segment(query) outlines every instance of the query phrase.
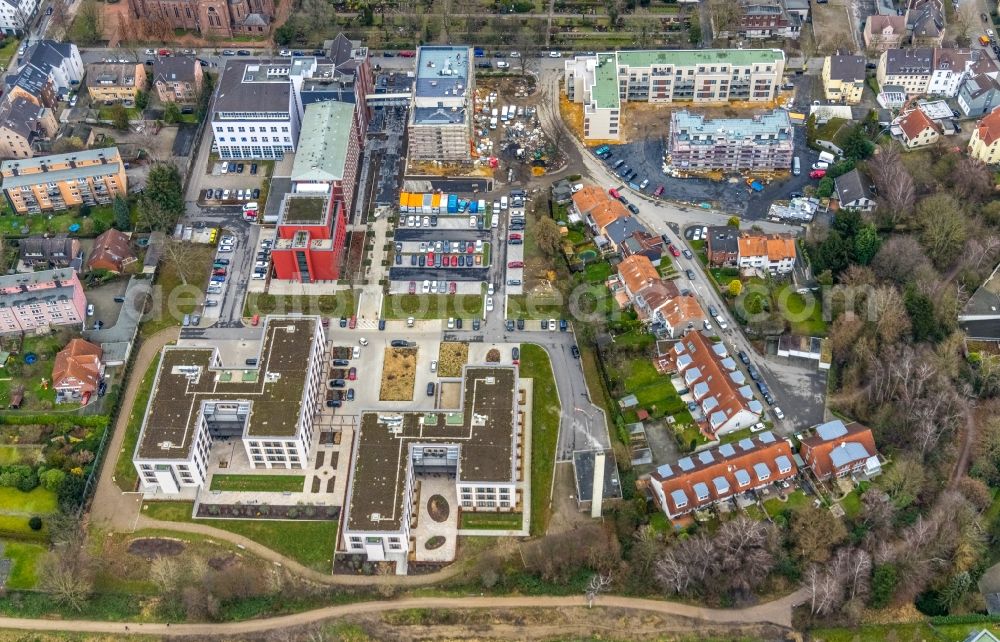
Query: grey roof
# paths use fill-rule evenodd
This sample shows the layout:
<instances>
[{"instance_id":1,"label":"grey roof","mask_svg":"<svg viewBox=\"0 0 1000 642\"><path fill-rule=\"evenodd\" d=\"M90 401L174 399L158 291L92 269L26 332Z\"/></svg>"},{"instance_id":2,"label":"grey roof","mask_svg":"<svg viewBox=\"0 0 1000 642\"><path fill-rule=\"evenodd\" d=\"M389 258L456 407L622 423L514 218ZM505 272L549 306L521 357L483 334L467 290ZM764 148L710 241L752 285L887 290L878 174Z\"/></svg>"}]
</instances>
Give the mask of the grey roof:
<instances>
[{"instance_id":1,"label":"grey roof","mask_svg":"<svg viewBox=\"0 0 1000 642\"><path fill-rule=\"evenodd\" d=\"M329 56L335 65L339 65L349 61L353 60L353 52L355 48L354 44L347 38L345 34L341 32L332 40L329 49Z\"/></svg>"},{"instance_id":2,"label":"grey roof","mask_svg":"<svg viewBox=\"0 0 1000 642\"><path fill-rule=\"evenodd\" d=\"M199 64L194 57L176 56L157 56L153 65L153 82L163 81L167 83L176 82L194 82L195 76L195 65Z\"/></svg>"},{"instance_id":3,"label":"grey roof","mask_svg":"<svg viewBox=\"0 0 1000 642\"><path fill-rule=\"evenodd\" d=\"M885 70L888 75L917 75L930 74L933 67L933 48L908 48L906 49L890 49L885 52L886 60Z\"/></svg>"},{"instance_id":4,"label":"grey roof","mask_svg":"<svg viewBox=\"0 0 1000 642\"><path fill-rule=\"evenodd\" d=\"M863 82L866 77L866 72L865 68L866 62L865 58L861 56L851 55L834 55L830 57L830 75L831 79L852 82Z\"/></svg>"},{"instance_id":5,"label":"grey roof","mask_svg":"<svg viewBox=\"0 0 1000 642\"><path fill-rule=\"evenodd\" d=\"M0 126L17 134L27 139L30 145L33 138L42 131L38 119L46 108L38 105L23 97L19 97L13 100L8 96L0 106Z\"/></svg>"},{"instance_id":6,"label":"grey roof","mask_svg":"<svg viewBox=\"0 0 1000 642\"><path fill-rule=\"evenodd\" d=\"M463 96L469 89L470 59L472 55L472 48L465 46L423 46L418 49L417 58L416 86L415 95L419 97L432 97Z\"/></svg>"},{"instance_id":7,"label":"grey roof","mask_svg":"<svg viewBox=\"0 0 1000 642\"><path fill-rule=\"evenodd\" d=\"M58 42L51 40L43 40L37 42L28 49L23 59L29 65L35 66L44 73L48 74L52 68L60 66L65 58L71 57L73 46L71 43Z\"/></svg>"},{"instance_id":8,"label":"grey roof","mask_svg":"<svg viewBox=\"0 0 1000 642\"><path fill-rule=\"evenodd\" d=\"M708 229L707 241L713 252L738 253L738 247L739 229L728 226L713 226Z\"/></svg>"},{"instance_id":9,"label":"grey roof","mask_svg":"<svg viewBox=\"0 0 1000 642\"><path fill-rule=\"evenodd\" d=\"M25 66L15 75L11 75L7 76L5 81L8 88L15 86L20 87L29 93L36 96L40 94L50 82L49 75L36 67L32 66Z\"/></svg>"},{"instance_id":10,"label":"grey roof","mask_svg":"<svg viewBox=\"0 0 1000 642\"><path fill-rule=\"evenodd\" d=\"M77 240L63 235L48 238L39 236L25 238L18 242L19 258L23 261L35 262L36 261L67 265L76 269L82 268L82 251Z\"/></svg>"},{"instance_id":11,"label":"grey roof","mask_svg":"<svg viewBox=\"0 0 1000 642\"><path fill-rule=\"evenodd\" d=\"M701 501L710 497L710 492L708 487L705 483L701 482L696 482L692 487L695 493L698 500Z\"/></svg>"},{"instance_id":12,"label":"grey roof","mask_svg":"<svg viewBox=\"0 0 1000 642\"><path fill-rule=\"evenodd\" d=\"M74 292L74 287L70 286L61 286L57 287L3 295L0 299L0 307L8 307L12 308L39 302L49 302L59 300L69 300L73 298Z\"/></svg>"},{"instance_id":13,"label":"grey roof","mask_svg":"<svg viewBox=\"0 0 1000 642\"><path fill-rule=\"evenodd\" d=\"M0 276L0 290L10 288L25 286L29 287L64 280L68 281L73 279L75 274L73 270L66 268L41 271L23 274L4 275ZM1 300L10 295L4 295Z\"/></svg>"},{"instance_id":14,"label":"grey roof","mask_svg":"<svg viewBox=\"0 0 1000 642\"><path fill-rule=\"evenodd\" d=\"M873 195L871 191L869 181L861 173L857 168L836 178L835 183L838 198L842 206L848 203L852 203L860 199L865 198L869 200L873 200Z\"/></svg>"},{"instance_id":15,"label":"grey roof","mask_svg":"<svg viewBox=\"0 0 1000 642\"><path fill-rule=\"evenodd\" d=\"M836 419L817 426L816 433L819 437L825 441L829 441L840 437L847 434L847 429L842 420Z\"/></svg>"},{"instance_id":16,"label":"grey roof","mask_svg":"<svg viewBox=\"0 0 1000 642\"><path fill-rule=\"evenodd\" d=\"M138 63L91 63L87 65L88 85L92 87L112 86L123 87L132 87L136 85Z\"/></svg>"},{"instance_id":17,"label":"grey roof","mask_svg":"<svg viewBox=\"0 0 1000 642\"><path fill-rule=\"evenodd\" d=\"M617 245L621 243L637 231L647 229L634 217L628 216L626 217L620 217L605 227L604 234Z\"/></svg>"},{"instance_id":18,"label":"grey roof","mask_svg":"<svg viewBox=\"0 0 1000 642\"><path fill-rule=\"evenodd\" d=\"M437 125L460 124L465 121L466 111L464 108L457 108L453 109L449 107L418 107L413 110L414 114L413 120L415 124L422 125Z\"/></svg>"},{"instance_id":19,"label":"grey roof","mask_svg":"<svg viewBox=\"0 0 1000 642\"><path fill-rule=\"evenodd\" d=\"M597 451L593 450L573 452L573 460L577 490L577 497L579 502L587 502L593 500L594 471ZM603 499L619 499L622 495L620 482L615 457L612 450L603 451L605 455L602 494Z\"/></svg>"},{"instance_id":20,"label":"grey roof","mask_svg":"<svg viewBox=\"0 0 1000 642\"><path fill-rule=\"evenodd\" d=\"M4 161L0 165L0 170L4 175L2 187L5 190L24 185L34 185L44 182L56 182L63 180L101 176L119 172L120 157L116 147L97 149L72 152L64 154ZM5 176L9 172L18 172L26 167L35 168L45 164L70 160L90 160L104 158L104 163L85 166L31 173L21 173L11 176Z\"/></svg>"},{"instance_id":21,"label":"grey roof","mask_svg":"<svg viewBox=\"0 0 1000 642\"><path fill-rule=\"evenodd\" d=\"M675 505L679 507L684 506L688 503L687 494L681 489L677 489L671 492L671 497Z\"/></svg>"},{"instance_id":22,"label":"grey roof","mask_svg":"<svg viewBox=\"0 0 1000 642\"><path fill-rule=\"evenodd\" d=\"M291 172L292 181L318 181L322 182L342 180L345 174L345 169L352 131L354 108L352 104L335 101L312 103L306 110L302 121L301 130L308 135L301 137Z\"/></svg>"},{"instance_id":23,"label":"grey roof","mask_svg":"<svg viewBox=\"0 0 1000 642\"><path fill-rule=\"evenodd\" d=\"M839 468L864 459L867 459L870 455L864 445L858 442L846 442L832 449L830 457L834 467Z\"/></svg>"},{"instance_id":24,"label":"grey roof","mask_svg":"<svg viewBox=\"0 0 1000 642\"><path fill-rule=\"evenodd\" d=\"M266 71L271 62L263 60L228 60L221 80L215 102L215 112L244 111L269 112L287 112L290 108L290 98L291 86L287 75L268 77ZM287 68L289 63L285 63L283 68Z\"/></svg>"}]
</instances>

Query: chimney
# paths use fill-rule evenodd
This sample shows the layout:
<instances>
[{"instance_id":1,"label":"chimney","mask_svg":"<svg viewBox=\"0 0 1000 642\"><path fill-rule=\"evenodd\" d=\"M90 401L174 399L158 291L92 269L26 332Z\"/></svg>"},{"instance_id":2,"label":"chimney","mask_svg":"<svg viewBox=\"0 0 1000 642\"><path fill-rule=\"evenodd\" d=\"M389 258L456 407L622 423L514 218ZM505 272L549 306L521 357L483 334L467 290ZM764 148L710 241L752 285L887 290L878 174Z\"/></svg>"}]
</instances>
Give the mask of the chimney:
<instances>
[{"instance_id":1,"label":"chimney","mask_svg":"<svg viewBox=\"0 0 1000 642\"><path fill-rule=\"evenodd\" d=\"M597 451L594 457L594 469L592 495L591 518L597 518L601 516L602 510L603 491L605 467L605 453L602 451Z\"/></svg>"}]
</instances>

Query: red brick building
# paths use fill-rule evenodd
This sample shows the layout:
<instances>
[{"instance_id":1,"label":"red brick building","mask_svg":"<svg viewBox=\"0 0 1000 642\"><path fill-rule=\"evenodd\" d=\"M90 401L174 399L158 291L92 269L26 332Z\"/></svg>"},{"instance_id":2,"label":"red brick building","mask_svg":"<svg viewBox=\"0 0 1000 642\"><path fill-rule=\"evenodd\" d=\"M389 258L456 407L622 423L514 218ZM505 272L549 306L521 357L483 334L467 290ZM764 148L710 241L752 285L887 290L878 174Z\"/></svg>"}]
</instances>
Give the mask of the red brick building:
<instances>
[{"instance_id":1,"label":"red brick building","mask_svg":"<svg viewBox=\"0 0 1000 642\"><path fill-rule=\"evenodd\" d=\"M834 420L817 426L814 434L801 440L800 454L805 462L812 470L817 479L823 480L855 473L861 473L871 477L881 473L881 467L871 430L861 424L853 423L847 426L840 420Z\"/></svg>"}]
</instances>

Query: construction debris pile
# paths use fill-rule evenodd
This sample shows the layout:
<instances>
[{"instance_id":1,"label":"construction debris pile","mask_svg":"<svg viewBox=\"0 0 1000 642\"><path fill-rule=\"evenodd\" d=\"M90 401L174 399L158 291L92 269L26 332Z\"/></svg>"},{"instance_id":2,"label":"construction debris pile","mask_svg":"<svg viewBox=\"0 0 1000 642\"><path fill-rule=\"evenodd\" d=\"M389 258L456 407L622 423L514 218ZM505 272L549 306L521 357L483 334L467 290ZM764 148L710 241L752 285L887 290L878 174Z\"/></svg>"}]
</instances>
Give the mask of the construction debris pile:
<instances>
[{"instance_id":1,"label":"construction debris pile","mask_svg":"<svg viewBox=\"0 0 1000 642\"><path fill-rule=\"evenodd\" d=\"M499 168L501 158L509 162L519 161L539 168L550 167L554 150L540 126L535 107L502 104L497 92L486 89L476 91L476 106L474 120L477 153L493 168ZM515 92L516 97L527 96L527 88ZM514 170L508 169L510 175Z\"/></svg>"}]
</instances>

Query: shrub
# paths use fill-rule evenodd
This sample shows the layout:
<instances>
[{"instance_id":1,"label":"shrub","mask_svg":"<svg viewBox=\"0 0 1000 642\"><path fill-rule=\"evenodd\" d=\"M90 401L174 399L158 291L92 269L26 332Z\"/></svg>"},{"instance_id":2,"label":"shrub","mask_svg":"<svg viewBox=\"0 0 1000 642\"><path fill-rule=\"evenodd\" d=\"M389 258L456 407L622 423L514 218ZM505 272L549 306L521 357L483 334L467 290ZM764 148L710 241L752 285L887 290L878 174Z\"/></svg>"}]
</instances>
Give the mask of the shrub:
<instances>
[{"instance_id":1,"label":"shrub","mask_svg":"<svg viewBox=\"0 0 1000 642\"><path fill-rule=\"evenodd\" d=\"M36 531L40 531L43 525L42 519L37 515L31 517L28 521L28 525L31 530Z\"/></svg>"}]
</instances>

